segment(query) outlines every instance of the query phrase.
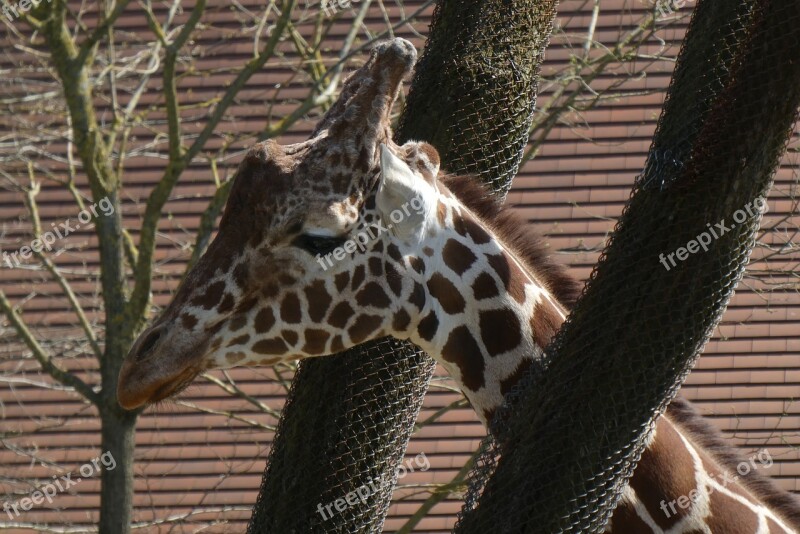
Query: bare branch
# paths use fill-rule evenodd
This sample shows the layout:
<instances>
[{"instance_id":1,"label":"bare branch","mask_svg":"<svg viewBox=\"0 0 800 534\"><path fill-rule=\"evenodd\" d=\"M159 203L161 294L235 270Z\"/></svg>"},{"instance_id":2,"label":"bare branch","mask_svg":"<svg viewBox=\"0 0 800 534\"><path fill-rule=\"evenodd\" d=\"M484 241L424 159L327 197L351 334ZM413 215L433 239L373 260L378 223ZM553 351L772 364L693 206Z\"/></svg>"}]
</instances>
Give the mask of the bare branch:
<instances>
[{"instance_id":1,"label":"bare branch","mask_svg":"<svg viewBox=\"0 0 800 534\"><path fill-rule=\"evenodd\" d=\"M274 55L275 49L288 24L296 0L287 0L283 4L281 14L269 39L260 55L247 63L225 93L201 132L187 151L178 159L174 159L175 142L176 131L170 127L170 140L171 158L163 176L148 198L142 225L138 259L135 271L135 285L126 311L128 328L137 329L141 324L150 294L152 265L155 246L156 231L161 215L161 211L182 172L202 149L226 111L245 84ZM168 73L165 66L165 85L173 83L166 80L174 77L174 71Z\"/></svg>"},{"instance_id":2,"label":"bare branch","mask_svg":"<svg viewBox=\"0 0 800 534\"><path fill-rule=\"evenodd\" d=\"M7 298L4 291L0 290L0 308L25 344L39 363L43 370L62 384L71 387L92 403L99 406L100 399L96 392L87 384L77 376L58 367L52 360L51 356L47 354Z\"/></svg>"},{"instance_id":3,"label":"bare branch","mask_svg":"<svg viewBox=\"0 0 800 534\"><path fill-rule=\"evenodd\" d=\"M479 448L470 457L449 483L442 484L435 488L429 498L424 501L410 518L398 529L397 534L409 534L419 522L426 517L429 511L438 503L446 499L455 492L463 492L466 488L466 484L465 480L481 451Z\"/></svg>"},{"instance_id":4,"label":"bare branch","mask_svg":"<svg viewBox=\"0 0 800 534\"><path fill-rule=\"evenodd\" d=\"M54 263L46 256L41 247L31 247L34 255L44 266L61 288L73 309L98 361L102 356L102 352L97 339L85 313L70 285L58 270ZM37 183L33 181L32 165L29 163L29 170L32 186L26 191L25 202L31 216L33 228L33 238L41 242L42 236L40 219L36 197L40 189Z\"/></svg>"},{"instance_id":5,"label":"bare branch","mask_svg":"<svg viewBox=\"0 0 800 534\"><path fill-rule=\"evenodd\" d=\"M193 250L184 272L184 276L191 270L204 252L207 246L214 228L215 221L222 210L227 200L234 179L230 179L218 186L209 204L201 216L200 222ZM212 159L212 170L216 177L216 162Z\"/></svg>"},{"instance_id":6,"label":"bare branch","mask_svg":"<svg viewBox=\"0 0 800 534\"><path fill-rule=\"evenodd\" d=\"M79 63L86 64L92 59L92 50L99 41L113 25L130 2L132 0L117 0L118 2L112 12L105 17L105 19L81 45L76 58Z\"/></svg>"}]
</instances>

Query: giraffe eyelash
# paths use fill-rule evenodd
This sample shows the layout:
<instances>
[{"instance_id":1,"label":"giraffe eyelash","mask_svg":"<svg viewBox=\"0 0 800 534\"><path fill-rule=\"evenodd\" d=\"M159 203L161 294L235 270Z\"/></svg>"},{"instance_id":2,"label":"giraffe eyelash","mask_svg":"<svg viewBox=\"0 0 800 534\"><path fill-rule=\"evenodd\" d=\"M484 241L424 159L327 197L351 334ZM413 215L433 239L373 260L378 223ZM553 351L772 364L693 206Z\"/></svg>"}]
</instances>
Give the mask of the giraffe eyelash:
<instances>
[{"instance_id":1,"label":"giraffe eyelash","mask_svg":"<svg viewBox=\"0 0 800 534\"><path fill-rule=\"evenodd\" d=\"M300 234L292 241L292 245L308 252L313 255L324 255L328 254L337 248L341 246L346 242L346 238L337 236L318 236L307 234Z\"/></svg>"}]
</instances>

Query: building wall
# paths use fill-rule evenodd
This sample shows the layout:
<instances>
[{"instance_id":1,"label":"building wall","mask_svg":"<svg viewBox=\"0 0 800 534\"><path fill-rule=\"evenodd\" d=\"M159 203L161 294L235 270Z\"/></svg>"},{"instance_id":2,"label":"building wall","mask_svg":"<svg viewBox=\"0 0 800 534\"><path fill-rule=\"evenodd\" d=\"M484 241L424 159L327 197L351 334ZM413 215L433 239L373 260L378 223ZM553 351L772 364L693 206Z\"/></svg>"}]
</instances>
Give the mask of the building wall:
<instances>
[{"instance_id":1,"label":"building wall","mask_svg":"<svg viewBox=\"0 0 800 534\"><path fill-rule=\"evenodd\" d=\"M590 85L605 96L591 109L566 113L549 134L536 157L524 164L507 199L537 232L545 233L552 252L580 279L587 278L625 202L646 155L692 4L688 2L668 27L662 18L657 32L635 60L611 67ZM800 287L796 278L798 254L775 255L776 245L791 241L800 220L796 214L797 140L795 136L771 197L765 227L774 227L756 251L754 261L699 364L682 390L734 443L749 452L767 446L776 464L766 471L787 489L800 492L800 406L794 400L800 384ZM183 520L143 529L147 532L193 532L210 520L221 523L202 532L241 532L255 498L277 418L242 399L233 397L208 380L200 379L175 402L162 405L142 416L137 434L136 520L144 522L187 514ZM99 454L99 423L94 410L69 391L39 388L33 382L44 380L5 322L0 322L0 395L2 488L10 501L16 478L69 472ZM470 408L464 405L450 410L415 434L407 452L410 458L425 452L431 470L409 474L399 489L386 524L387 533L399 528L428 496L424 484L450 482L485 434ZM81 347L73 318L56 285L39 271L1 267L0 282L11 301L24 304L25 316L45 342L59 348L64 365L96 384L96 365ZM213 98L232 77L229 66L243 64L252 55L252 35L238 35L248 11L259 14L261 3L245 1L239 9L212 0L207 13L212 23L195 41L204 51L198 62L210 76L187 76L180 82L183 105ZM156 307L167 304L188 256L186 250L213 188L209 167L200 161L186 172L169 201L157 252L159 264L153 288ZM269 112L275 119L292 112L307 80L293 76L287 60L268 64L251 82L218 131L258 132ZM543 75L540 109L548 106L573 53L580 52L592 20L591 2L563 0ZM0 70L17 73L0 82L0 95L38 94L59 89L19 46L29 31L19 22L16 33L0 28ZM158 178L165 162L144 149L154 133L145 129L133 133L143 150L126 164L125 219L134 237L146 194ZM95 520L99 482L91 477L43 509L27 513L19 521L82 524ZM603 1L588 58L596 59L644 16L648 7L637 0ZM56 257L60 267L68 269L82 300L90 306L97 301L97 283L83 274L96 268L96 242L88 229L71 235L71 247ZM283 406L291 368L234 370L228 373L238 386L274 411ZM0 188L0 248L11 251L25 242L29 226L18 193ZM45 182L39 198L45 226L76 215L64 189ZM425 420L460 399L451 380L440 372L429 393L419 420ZM448 532L460 507L457 495L435 506L415 532ZM331 65L355 11L347 9L322 48L327 63ZM415 20L395 30L422 48L432 8L428 5ZM133 9L118 24L129 32L130 47L150 38L143 17ZM236 139L219 167L222 177L230 177L249 141ZM385 1L386 14L393 22L423 6L423 1L406 1L404 9ZM313 117L299 123L281 139L288 143L306 138L314 124ZM181 122L191 132L203 126L203 116L186 109ZM365 21L371 29L385 28L384 12L373 6ZM66 143L56 135L45 144L48 153L65 154ZM156 73L143 100L157 102L161 95ZM17 154L21 147L0 144L0 156ZM63 176L65 166L54 160L48 167ZM35 434L15 438L10 432L35 430ZM278 89L282 84L275 107L266 106ZM209 147L219 148L224 140L215 137ZM307 33L311 26L299 24L298 31Z\"/></svg>"}]
</instances>

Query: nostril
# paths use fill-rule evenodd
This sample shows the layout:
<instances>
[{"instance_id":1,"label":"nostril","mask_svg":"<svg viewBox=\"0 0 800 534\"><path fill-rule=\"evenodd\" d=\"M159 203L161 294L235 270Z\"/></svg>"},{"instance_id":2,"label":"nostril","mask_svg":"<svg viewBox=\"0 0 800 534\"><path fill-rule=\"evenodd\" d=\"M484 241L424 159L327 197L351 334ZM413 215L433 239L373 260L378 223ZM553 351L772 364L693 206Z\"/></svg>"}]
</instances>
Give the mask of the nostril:
<instances>
[{"instance_id":1,"label":"nostril","mask_svg":"<svg viewBox=\"0 0 800 534\"><path fill-rule=\"evenodd\" d=\"M136 361L141 360L151 352L157 343L161 336L162 331L163 330L159 328L149 333L142 343L135 357Z\"/></svg>"}]
</instances>

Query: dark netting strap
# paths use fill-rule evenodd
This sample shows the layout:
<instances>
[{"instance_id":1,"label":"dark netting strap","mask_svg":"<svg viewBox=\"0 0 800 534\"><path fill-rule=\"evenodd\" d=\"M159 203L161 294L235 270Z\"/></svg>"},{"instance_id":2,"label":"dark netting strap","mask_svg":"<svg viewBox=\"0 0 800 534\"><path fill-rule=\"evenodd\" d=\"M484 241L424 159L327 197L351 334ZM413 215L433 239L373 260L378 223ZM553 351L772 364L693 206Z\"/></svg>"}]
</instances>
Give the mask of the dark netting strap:
<instances>
[{"instance_id":1,"label":"dark netting strap","mask_svg":"<svg viewBox=\"0 0 800 534\"><path fill-rule=\"evenodd\" d=\"M278 427L259 495L248 529L252 533L360 532L379 531L391 498L395 466L401 462L407 440L414 423L434 368L433 361L407 344L386 338L326 359L334 360L341 366L302 364L294 381ZM363 486L379 482L383 490L327 519L319 513L318 505L325 506Z\"/></svg>"},{"instance_id":2,"label":"dark netting strap","mask_svg":"<svg viewBox=\"0 0 800 534\"><path fill-rule=\"evenodd\" d=\"M800 3L795 0L718 1L701 0L696 7L643 174L638 177L629 203L577 306L549 348L543 361L527 378L528 388L515 388L492 425L498 440L487 440L471 479L471 486L456 531L460 533L511 533L602 532L639 457L656 416L674 396L720 318L747 264L760 220L759 210L768 192L800 106ZM672 264L667 255L701 238L709 250L701 249Z\"/></svg>"},{"instance_id":3,"label":"dark netting strap","mask_svg":"<svg viewBox=\"0 0 800 534\"><path fill-rule=\"evenodd\" d=\"M410 344L387 339L357 347L335 356L302 362L280 421L259 494L248 529L249 533L380 532L391 500L396 474L434 368L434 361ZM515 0L441 1L435 11L427 45L416 72L401 128L395 137L399 140L429 140L441 153L444 167L452 172L476 174L504 196L518 167L528 136L536 94L536 76L555 13L555 1ZM378 481L379 491L325 520L317 508Z\"/></svg>"},{"instance_id":4,"label":"dark netting strap","mask_svg":"<svg viewBox=\"0 0 800 534\"><path fill-rule=\"evenodd\" d=\"M400 139L425 139L437 148L447 171L477 176L500 196L505 197L517 172L528 139L536 98L538 74L552 29L557 2L553 0L479 1L440 1L434 15L434 24L423 55L420 59L398 135Z\"/></svg>"}]
</instances>

